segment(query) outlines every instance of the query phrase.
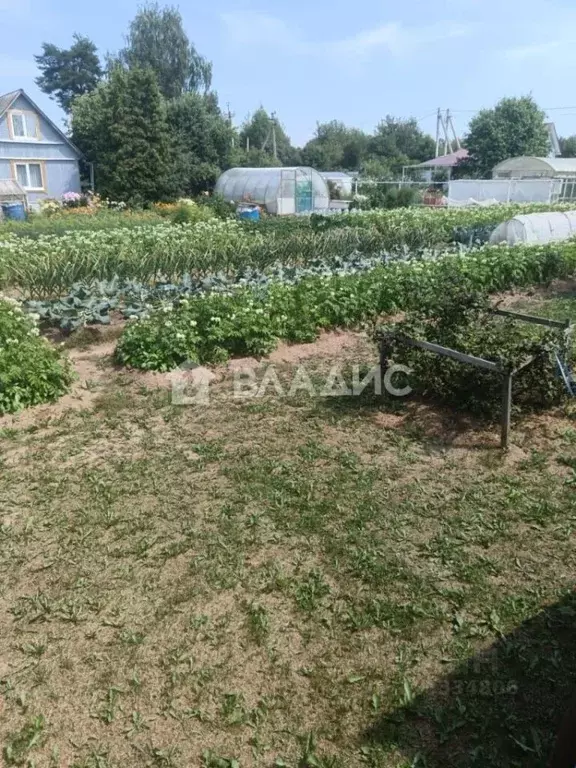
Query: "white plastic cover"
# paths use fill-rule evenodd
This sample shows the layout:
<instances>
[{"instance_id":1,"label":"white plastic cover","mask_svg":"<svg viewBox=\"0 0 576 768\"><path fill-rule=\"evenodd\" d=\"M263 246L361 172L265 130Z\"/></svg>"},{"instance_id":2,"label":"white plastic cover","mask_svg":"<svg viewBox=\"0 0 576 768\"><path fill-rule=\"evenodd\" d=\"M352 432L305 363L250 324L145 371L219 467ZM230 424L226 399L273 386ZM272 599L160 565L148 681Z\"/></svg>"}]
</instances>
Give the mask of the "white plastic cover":
<instances>
[{"instance_id":1,"label":"white plastic cover","mask_svg":"<svg viewBox=\"0 0 576 768\"><path fill-rule=\"evenodd\" d=\"M490 244L506 243L512 245L519 243L545 243L566 240L576 235L576 210L566 212L550 212L519 215L508 221L502 223L495 229L490 238Z\"/></svg>"},{"instance_id":2,"label":"white plastic cover","mask_svg":"<svg viewBox=\"0 0 576 768\"><path fill-rule=\"evenodd\" d=\"M560 195L562 187L562 179L547 179L497 180L454 180L449 183L448 196L448 206L464 206L484 203L511 202L552 202Z\"/></svg>"},{"instance_id":3,"label":"white plastic cover","mask_svg":"<svg viewBox=\"0 0 576 768\"><path fill-rule=\"evenodd\" d=\"M269 213L277 215L302 213L327 209L329 205L329 190L326 182L316 170L306 167L292 167L288 168L234 168L223 173L218 180L214 192L235 203L252 202L266 207Z\"/></svg>"}]
</instances>

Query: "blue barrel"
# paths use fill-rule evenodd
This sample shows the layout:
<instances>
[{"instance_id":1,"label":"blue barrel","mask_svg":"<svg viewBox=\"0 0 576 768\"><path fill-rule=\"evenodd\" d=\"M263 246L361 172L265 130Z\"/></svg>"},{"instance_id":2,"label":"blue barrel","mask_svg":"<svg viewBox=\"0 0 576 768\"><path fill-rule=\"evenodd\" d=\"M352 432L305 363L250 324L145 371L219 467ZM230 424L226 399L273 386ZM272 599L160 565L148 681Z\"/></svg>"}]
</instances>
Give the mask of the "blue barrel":
<instances>
[{"instance_id":1,"label":"blue barrel","mask_svg":"<svg viewBox=\"0 0 576 768\"><path fill-rule=\"evenodd\" d=\"M260 220L260 211L257 206L241 205L237 209L237 213L240 219L256 220Z\"/></svg>"},{"instance_id":2,"label":"blue barrel","mask_svg":"<svg viewBox=\"0 0 576 768\"><path fill-rule=\"evenodd\" d=\"M12 202L10 203L6 202L1 204L2 211L6 219L14 220L18 221L22 221L26 220L26 213L24 204L21 202Z\"/></svg>"}]
</instances>

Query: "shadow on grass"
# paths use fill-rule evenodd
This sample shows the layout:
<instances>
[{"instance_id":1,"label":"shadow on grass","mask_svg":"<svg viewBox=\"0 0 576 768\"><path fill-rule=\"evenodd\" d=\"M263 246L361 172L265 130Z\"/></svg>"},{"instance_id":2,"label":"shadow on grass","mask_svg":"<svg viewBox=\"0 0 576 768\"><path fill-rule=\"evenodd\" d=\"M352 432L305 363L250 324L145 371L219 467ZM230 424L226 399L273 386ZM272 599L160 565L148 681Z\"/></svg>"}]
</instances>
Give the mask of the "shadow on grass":
<instances>
[{"instance_id":1,"label":"shadow on grass","mask_svg":"<svg viewBox=\"0 0 576 768\"><path fill-rule=\"evenodd\" d=\"M377 722L361 737L376 750L397 747L408 759L408 765L423 768L545 768L572 768L576 763L576 722L573 697L576 681L576 594L571 593L493 644L487 651L471 658L433 688L413 696L408 692L405 705ZM556 737L564 720L563 737L554 750L554 759L549 763Z\"/></svg>"},{"instance_id":2,"label":"shadow on grass","mask_svg":"<svg viewBox=\"0 0 576 768\"><path fill-rule=\"evenodd\" d=\"M500 424L486 419L482 419L415 395L405 398L393 397L386 393L376 394L370 389L357 396L345 395L318 398L316 410L321 414L359 416L374 420L384 428L397 430L411 438L427 444L433 448L444 448L453 446L471 448L500 449Z\"/></svg>"}]
</instances>

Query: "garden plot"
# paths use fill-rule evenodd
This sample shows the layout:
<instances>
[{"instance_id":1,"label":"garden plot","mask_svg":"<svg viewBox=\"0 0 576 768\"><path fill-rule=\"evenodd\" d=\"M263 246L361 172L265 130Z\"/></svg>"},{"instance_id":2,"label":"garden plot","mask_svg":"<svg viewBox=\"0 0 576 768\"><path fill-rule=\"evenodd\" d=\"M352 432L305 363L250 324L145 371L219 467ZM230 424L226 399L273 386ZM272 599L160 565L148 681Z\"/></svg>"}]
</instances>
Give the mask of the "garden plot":
<instances>
[{"instance_id":1,"label":"garden plot","mask_svg":"<svg viewBox=\"0 0 576 768\"><path fill-rule=\"evenodd\" d=\"M392 768L403 766L544 766L559 713L570 696L576 660L570 632L573 621L576 423L571 405L523 421L513 435L514 449L503 458L491 433L478 426L473 447L442 428L459 420L453 413L416 404L390 403L374 398L267 397L239 402L229 400L230 374L214 386L208 406L176 409L165 392L146 392L112 371L90 411L68 412L44 426L19 430L17 424L0 432L0 538L0 706L0 736L6 765L97 767L144 766ZM373 345L338 351L338 361L374 363ZM329 358L306 359L312 381L323 380L333 361ZM554 315L562 298L537 297L538 313ZM280 381L294 377L294 363L278 361Z\"/></svg>"}]
</instances>

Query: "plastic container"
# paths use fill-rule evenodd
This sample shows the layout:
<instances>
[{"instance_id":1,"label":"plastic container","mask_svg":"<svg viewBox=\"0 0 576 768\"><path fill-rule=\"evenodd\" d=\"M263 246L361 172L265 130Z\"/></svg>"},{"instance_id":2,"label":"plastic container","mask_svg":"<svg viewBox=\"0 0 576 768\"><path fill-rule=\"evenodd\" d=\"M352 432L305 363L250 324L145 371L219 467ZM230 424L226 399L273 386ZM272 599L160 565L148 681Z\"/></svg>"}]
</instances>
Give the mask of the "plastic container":
<instances>
[{"instance_id":1,"label":"plastic container","mask_svg":"<svg viewBox=\"0 0 576 768\"><path fill-rule=\"evenodd\" d=\"M258 207L254 206L242 206L242 205L238 207L237 211L239 218L243 219L254 220L260 220L260 211Z\"/></svg>"},{"instance_id":2,"label":"plastic container","mask_svg":"<svg viewBox=\"0 0 576 768\"><path fill-rule=\"evenodd\" d=\"M6 202L1 204L2 212L7 220L11 220L22 221L26 220L26 212L24 204L21 202L12 202L10 203Z\"/></svg>"}]
</instances>

